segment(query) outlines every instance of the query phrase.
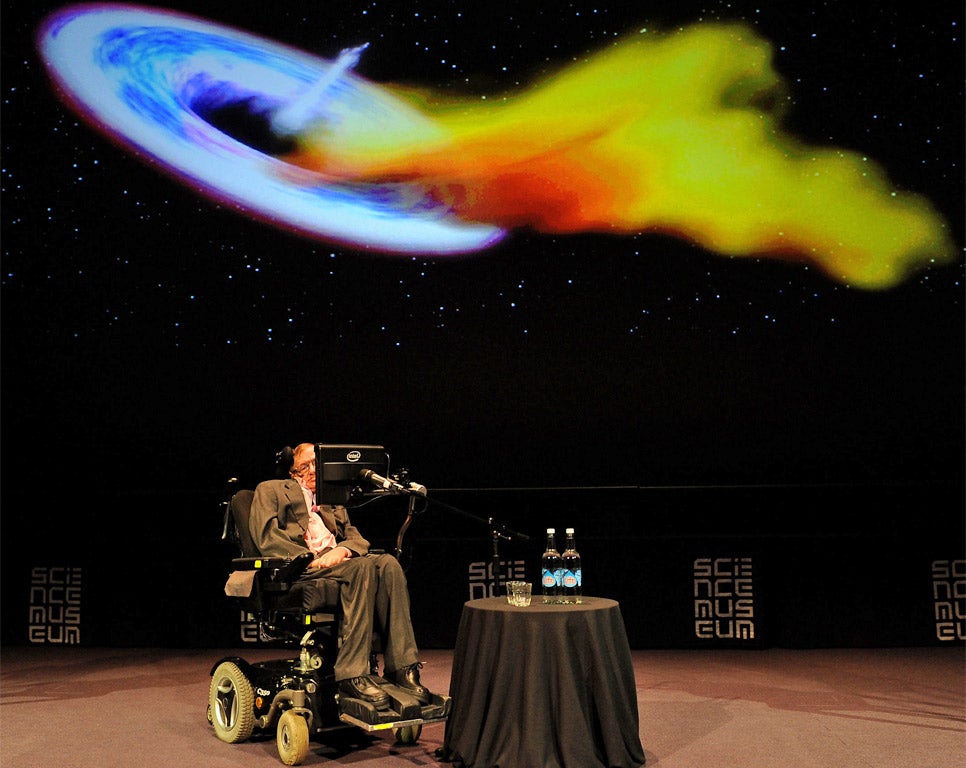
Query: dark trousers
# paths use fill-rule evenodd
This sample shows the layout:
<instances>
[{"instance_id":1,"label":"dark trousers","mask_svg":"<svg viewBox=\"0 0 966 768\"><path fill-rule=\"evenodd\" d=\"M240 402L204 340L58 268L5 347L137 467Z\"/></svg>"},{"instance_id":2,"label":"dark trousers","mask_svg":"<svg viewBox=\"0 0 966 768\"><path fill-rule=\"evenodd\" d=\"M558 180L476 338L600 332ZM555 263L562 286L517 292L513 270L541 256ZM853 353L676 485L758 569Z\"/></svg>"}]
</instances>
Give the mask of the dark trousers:
<instances>
[{"instance_id":1,"label":"dark trousers","mask_svg":"<svg viewBox=\"0 0 966 768\"><path fill-rule=\"evenodd\" d=\"M341 644L334 667L336 681L369 674L374 630L378 632L382 645L384 672L388 674L418 661L418 653L411 622L408 587L405 575L397 559L389 554L370 554L363 557L354 557L334 566L307 573L302 578L306 592L303 596L306 605L313 600L313 592L317 594L319 604L325 604L325 583L313 585L313 581L332 580L338 582L343 616Z\"/></svg>"}]
</instances>

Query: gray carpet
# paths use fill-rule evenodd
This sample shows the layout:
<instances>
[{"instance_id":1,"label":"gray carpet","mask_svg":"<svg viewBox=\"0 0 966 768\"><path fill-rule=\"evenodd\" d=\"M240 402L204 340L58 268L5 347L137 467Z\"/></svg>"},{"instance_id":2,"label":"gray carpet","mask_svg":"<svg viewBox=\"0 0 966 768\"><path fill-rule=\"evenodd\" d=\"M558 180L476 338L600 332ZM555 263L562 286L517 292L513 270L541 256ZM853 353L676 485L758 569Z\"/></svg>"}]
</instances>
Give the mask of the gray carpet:
<instances>
[{"instance_id":1,"label":"gray carpet","mask_svg":"<svg viewBox=\"0 0 966 768\"><path fill-rule=\"evenodd\" d=\"M719 651L633 651L642 739L649 768L961 768L966 762L966 660L962 646L945 648ZM273 737L230 746L217 739L205 718L210 666L224 654L239 654L252 661L286 655L272 650L221 650L7 647L0 650L0 764L5 768L245 768L281 766ZM399 747L390 733L373 736L352 730L352 741L313 742L305 766L364 766L368 768L439 766L433 751L442 744L444 725L426 725L418 744ZM448 691L452 651L424 650L423 681L435 690Z\"/></svg>"}]
</instances>

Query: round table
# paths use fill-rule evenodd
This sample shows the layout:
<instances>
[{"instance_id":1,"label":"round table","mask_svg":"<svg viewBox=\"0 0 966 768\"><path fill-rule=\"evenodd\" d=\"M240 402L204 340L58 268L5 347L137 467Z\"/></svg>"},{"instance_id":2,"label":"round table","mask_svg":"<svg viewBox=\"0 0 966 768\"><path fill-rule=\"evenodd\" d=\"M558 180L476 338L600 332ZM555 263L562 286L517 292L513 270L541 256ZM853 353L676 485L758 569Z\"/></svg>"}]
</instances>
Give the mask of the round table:
<instances>
[{"instance_id":1,"label":"round table","mask_svg":"<svg viewBox=\"0 0 966 768\"><path fill-rule=\"evenodd\" d=\"M641 743L634 673L623 620L617 601L596 597L584 597L582 604L544 605L538 595L528 607L509 606L504 597L473 600L464 603L456 642L450 686L452 705L440 754L444 760L468 768L636 768L646 761Z\"/></svg>"}]
</instances>

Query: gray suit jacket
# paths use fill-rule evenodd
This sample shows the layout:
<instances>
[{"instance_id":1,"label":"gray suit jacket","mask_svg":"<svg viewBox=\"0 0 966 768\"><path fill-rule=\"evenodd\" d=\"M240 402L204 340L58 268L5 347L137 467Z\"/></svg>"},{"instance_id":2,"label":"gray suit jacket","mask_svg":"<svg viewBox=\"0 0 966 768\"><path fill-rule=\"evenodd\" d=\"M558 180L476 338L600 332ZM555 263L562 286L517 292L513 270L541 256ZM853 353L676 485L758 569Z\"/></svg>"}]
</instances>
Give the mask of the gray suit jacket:
<instances>
[{"instance_id":1,"label":"gray suit jacket","mask_svg":"<svg viewBox=\"0 0 966 768\"><path fill-rule=\"evenodd\" d=\"M255 546L264 557L294 557L308 551L304 537L308 524L308 511L301 486L293 479L263 481L256 486L250 513L250 530ZM366 555L369 550L369 543L350 522L347 509L343 506L322 505L318 511L325 525L335 534L337 545L346 547L356 556Z\"/></svg>"}]
</instances>

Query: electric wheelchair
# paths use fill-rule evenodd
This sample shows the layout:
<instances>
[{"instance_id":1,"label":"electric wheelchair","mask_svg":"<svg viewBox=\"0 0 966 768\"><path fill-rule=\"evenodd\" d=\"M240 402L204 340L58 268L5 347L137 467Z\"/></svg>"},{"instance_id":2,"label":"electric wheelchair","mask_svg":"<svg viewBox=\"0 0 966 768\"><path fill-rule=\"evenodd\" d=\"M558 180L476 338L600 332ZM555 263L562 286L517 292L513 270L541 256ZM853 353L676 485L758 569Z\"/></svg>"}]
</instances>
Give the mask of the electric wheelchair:
<instances>
[{"instance_id":1,"label":"electric wheelchair","mask_svg":"<svg viewBox=\"0 0 966 768\"><path fill-rule=\"evenodd\" d=\"M297 657L251 663L238 656L222 657L211 667L207 718L219 740L239 744L256 734L269 735L274 728L279 758L286 765L299 765L308 754L310 740L332 732L355 728L368 732L391 730L398 744L416 744L424 724L445 721L450 712L450 697L432 693L427 705L379 675L376 652L370 659L370 678L390 696L389 709L377 709L367 701L339 696L334 676L334 664L340 642L341 612L338 581L324 579L323 600L310 612L303 611L300 576L314 557L308 552L294 559L262 558L256 550L247 524L254 491L242 488L225 499L222 538L237 545L241 556L234 558L225 593L254 619L259 641L299 648ZM380 446L326 446L316 445L319 482L339 495L328 500L348 504L362 491L354 485L359 476L359 457L374 456L388 467L388 457ZM397 537L396 557L402 553L402 538L415 512L416 496L410 496L408 513ZM332 460L345 453L349 461ZM394 481L397 488L407 487Z\"/></svg>"}]
</instances>

